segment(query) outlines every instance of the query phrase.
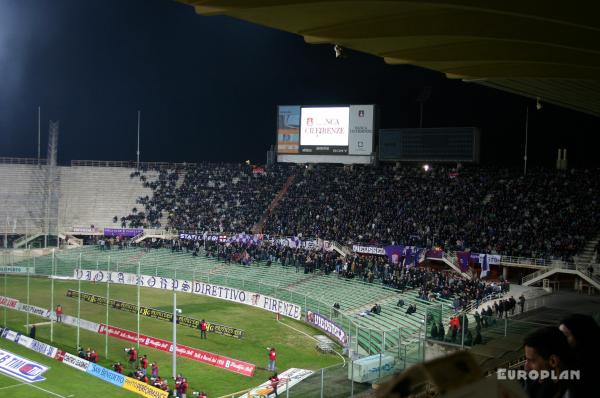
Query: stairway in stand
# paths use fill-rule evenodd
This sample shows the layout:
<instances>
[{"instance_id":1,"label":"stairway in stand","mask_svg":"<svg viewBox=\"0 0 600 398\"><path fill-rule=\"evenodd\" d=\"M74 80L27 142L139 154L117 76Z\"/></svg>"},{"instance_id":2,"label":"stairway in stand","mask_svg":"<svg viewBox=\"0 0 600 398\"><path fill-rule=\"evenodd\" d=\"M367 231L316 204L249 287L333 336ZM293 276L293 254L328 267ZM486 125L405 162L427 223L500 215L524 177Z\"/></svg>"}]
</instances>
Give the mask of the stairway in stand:
<instances>
[{"instance_id":1,"label":"stairway in stand","mask_svg":"<svg viewBox=\"0 0 600 398\"><path fill-rule=\"evenodd\" d=\"M253 226L252 231L254 234L258 234L262 233L263 229L265 223L267 218L271 213L278 205L281 200L285 195L290 187L293 183L296 177L295 175L288 176L288 178L282 188L277 194L267 209L263 214L258 222Z\"/></svg>"},{"instance_id":2,"label":"stairway in stand","mask_svg":"<svg viewBox=\"0 0 600 398\"><path fill-rule=\"evenodd\" d=\"M598 260L595 256L595 251L599 241L600 241L600 235L597 235L586 243L585 247L577 254L576 258L576 262L584 264L598 262Z\"/></svg>"}]
</instances>

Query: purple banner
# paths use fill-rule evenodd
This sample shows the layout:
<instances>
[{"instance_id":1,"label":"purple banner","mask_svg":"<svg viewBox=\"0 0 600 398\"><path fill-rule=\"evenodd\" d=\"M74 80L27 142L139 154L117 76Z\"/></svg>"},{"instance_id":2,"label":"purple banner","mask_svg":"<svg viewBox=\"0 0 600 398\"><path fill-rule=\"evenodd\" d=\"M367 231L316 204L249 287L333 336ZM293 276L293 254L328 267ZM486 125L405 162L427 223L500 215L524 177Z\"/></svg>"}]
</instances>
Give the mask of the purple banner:
<instances>
[{"instance_id":1,"label":"purple banner","mask_svg":"<svg viewBox=\"0 0 600 398\"><path fill-rule=\"evenodd\" d=\"M471 253L469 252L456 252L457 257L460 267L462 273L467 272L469 268L469 266L471 259Z\"/></svg>"},{"instance_id":2,"label":"purple banner","mask_svg":"<svg viewBox=\"0 0 600 398\"><path fill-rule=\"evenodd\" d=\"M357 244L353 244L352 249L355 253L365 254L380 255L386 255L386 251L383 247L366 245Z\"/></svg>"},{"instance_id":3,"label":"purple banner","mask_svg":"<svg viewBox=\"0 0 600 398\"><path fill-rule=\"evenodd\" d=\"M400 264L403 260L403 259L405 252L405 247L403 246L395 245L385 246L385 252L389 259L392 264Z\"/></svg>"},{"instance_id":4,"label":"purple banner","mask_svg":"<svg viewBox=\"0 0 600 398\"><path fill-rule=\"evenodd\" d=\"M179 235L179 239L184 240L192 240L196 241L203 240L205 236L201 235L184 233L180 233Z\"/></svg>"},{"instance_id":5,"label":"purple banner","mask_svg":"<svg viewBox=\"0 0 600 398\"><path fill-rule=\"evenodd\" d=\"M133 237L143 232L143 229L132 229L124 228L120 229L110 228L104 228L104 236L111 236L116 237L114 236L125 237Z\"/></svg>"},{"instance_id":6,"label":"purple banner","mask_svg":"<svg viewBox=\"0 0 600 398\"><path fill-rule=\"evenodd\" d=\"M328 319L317 313L311 311L307 311L307 322L313 325L322 330L329 335L335 338L342 346L346 346L348 342L348 338L345 332L342 328L338 326L332 321Z\"/></svg>"},{"instance_id":7,"label":"purple banner","mask_svg":"<svg viewBox=\"0 0 600 398\"><path fill-rule=\"evenodd\" d=\"M499 255L487 254L487 260L488 264L492 265L493 264L500 264L501 262L501 256ZM486 254L475 253L471 253L471 260L476 263L483 264L483 260L486 255Z\"/></svg>"}]
</instances>

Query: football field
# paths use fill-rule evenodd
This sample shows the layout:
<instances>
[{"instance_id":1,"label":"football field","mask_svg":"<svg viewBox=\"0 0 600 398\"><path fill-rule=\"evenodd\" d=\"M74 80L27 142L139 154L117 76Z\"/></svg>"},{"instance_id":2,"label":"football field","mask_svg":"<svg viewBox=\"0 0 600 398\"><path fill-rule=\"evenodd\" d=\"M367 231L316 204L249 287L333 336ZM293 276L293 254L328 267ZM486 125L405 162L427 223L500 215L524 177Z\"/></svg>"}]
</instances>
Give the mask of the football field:
<instances>
[{"instance_id":1,"label":"football field","mask_svg":"<svg viewBox=\"0 0 600 398\"><path fill-rule=\"evenodd\" d=\"M131 397L136 395L128 391L124 390L60 363L56 360L35 352L13 342L0 338L0 349L5 350L43 365L50 367L43 375L47 380L33 383L28 383L0 373L0 396L16 398L32 398L45 397L68 398L90 396L90 391L94 391L94 395L112 397Z\"/></svg>"},{"instance_id":2,"label":"football field","mask_svg":"<svg viewBox=\"0 0 600 398\"><path fill-rule=\"evenodd\" d=\"M176 370L188 379L190 387L189 394L193 391L206 391L211 398L257 386L268 379L270 373L266 371L268 347L275 347L278 353L277 368L280 372L292 367L315 370L337 364L342 364L342 358L334 354L322 354L315 349L315 342L310 336L322 333L302 323L286 318L276 320L275 314L252 307L188 293L177 293L177 306L184 316L201 319L244 330L245 336L241 339L209 333L206 340L200 339L199 330L179 325L177 329L177 343L254 364L258 367L252 378L192 360L178 357ZM8 350L41 363L48 363L51 368L47 373L47 380L34 384L53 393L46 392L30 386L18 386L19 382L2 376L0 387L10 390L10 396L24 390L24 396L54 396L73 397L89 393L88 386L101 384L110 396L134 396L134 394L100 381L56 361L4 340L0 344ZM78 290L78 281L54 280L54 296L51 296L51 280L44 277L29 278L18 276L0 277L1 294L40 307L50 309L52 304L62 306L66 315L77 316L78 300L65 295L69 289ZM38 324L36 338L76 355L77 329L69 325L54 323L52 332L47 319L2 307L0 314L2 324L21 333L27 333L26 324ZM133 345L125 341L80 329L80 346L96 350L100 354L100 365L110 368L116 361L127 363L125 348ZM103 323L136 332L137 315L108 307L104 306L80 300L80 318L98 323ZM81 291L133 304L137 303L137 288L133 286L82 282ZM140 288L140 302L142 306L172 312L173 293L156 289ZM140 334L172 341L172 324L163 320L140 316ZM140 345L140 356L146 354L150 363L157 362L160 377L170 377L172 372L172 354ZM0 396L8 396L0 389Z\"/></svg>"}]
</instances>

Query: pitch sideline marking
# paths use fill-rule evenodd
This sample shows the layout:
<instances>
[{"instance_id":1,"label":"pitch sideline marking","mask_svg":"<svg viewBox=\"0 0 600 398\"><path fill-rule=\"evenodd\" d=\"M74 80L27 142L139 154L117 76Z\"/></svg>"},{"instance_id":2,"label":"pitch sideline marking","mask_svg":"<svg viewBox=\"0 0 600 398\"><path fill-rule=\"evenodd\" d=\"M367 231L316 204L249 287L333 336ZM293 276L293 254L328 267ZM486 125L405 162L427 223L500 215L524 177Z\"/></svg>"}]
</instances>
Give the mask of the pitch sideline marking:
<instances>
[{"instance_id":1,"label":"pitch sideline marking","mask_svg":"<svg viewBox=\"0 0 600 398\"><path fill-rule=\"evenodd\" d=\"M24 382L22 383L20 383L13 385L2 387L0 387L0 391L1 390L17 387L22 386L27 384Z\"/></svg>"},{"instance_id":2,"label":"pitch sideline marking","mask_svg":"<svg viewBox=\"0 0 600 398\"><path fill-rule=\"evenodd\" d=\"M285 323L280 320L277 320L277 322L278 322L302 334L303 334L313 340L318 342L318 340L312 336L300 330L295 328L292 326ZM334 350L335 353L341 358L342 358L343 363L343 367L345 367L346 363L346 362L345 358L341 354Z\"/></svg>"},{"instance_id":3,"label":"pitch sideline marking","mask_svg":"<svg viewBox=\"0 0 600 398\"><path fill-rule=\"evenodd\" d=\"M31 383L22 383L18 385L23 385L27 386L32 387L60 398L69 398L59 394L43 388L35 385ZM18 381L14 376L3 374L5 376Z\"/></svg>"}]
</instances>

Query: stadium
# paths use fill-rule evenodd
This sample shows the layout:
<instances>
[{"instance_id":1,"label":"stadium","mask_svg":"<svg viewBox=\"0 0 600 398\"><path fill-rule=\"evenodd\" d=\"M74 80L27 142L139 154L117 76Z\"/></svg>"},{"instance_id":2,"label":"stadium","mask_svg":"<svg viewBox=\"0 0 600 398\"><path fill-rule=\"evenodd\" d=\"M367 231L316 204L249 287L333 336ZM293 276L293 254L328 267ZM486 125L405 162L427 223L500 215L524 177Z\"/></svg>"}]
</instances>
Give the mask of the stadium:
<instances>
[{"instance_id":1,"label":"stadium","mask_svg":"<svg viewBox=\"0 0 600 398\"><path fill-rule=\"evenodd\" d=\"M187 24L213 24L224 32L223 44L237 46L238 35L298 47L288 34L303 36L302 47L327 46L329 55L302 53L310 64L336 62L332 75L376 70L387 78L388 68L407 64L433 71L456 86L437 85L474 102L497 95L524 106L524 132L491 134L489 126L510 118L497 114L491 121L454 115L423 128L431 87L419 90L415 123L404 123L385 97L372 95L356 80L356 95L337 96L296 94L282 95L268 89L254 98L261 110L245 123L235 101L210 99L216 118L225 107L230 113L220 133L192 140L174 130L145 137L145 111L137 111L137 125L102 139L69 135L69 111L60 122L36 114L37 156L25 156L18 145L31 145L30 137L17 138L0 122L0 265L0 395L15 397L73 397L95 394L118 397L444 397L498 395L513 397L586 397L593 387L599 316L597 295L600 290L600 186L593 139L582 143L580 132L564 132L556 120L580 121L581 130L597 128L600 109L598 98L598 22L564 4L533 11L523 4L474 6L463 1L420 4L400 1L156 1L141 18L166 19L178 37L188 36ZM216 67L226 69L229 55L209 46ZM171 121L177 114L167 100L153 109ZM121 151L134 160L80 160L79 154L108 159ZM263 137L250 139L267 161L245 160L258 157L246 137L256 131ZM544 132L531 132L536 147L528 148L530 123L544 124ZM136 35L155 29L126 22ZM545 123L538 114L546 106L553 111ZM7 4L3 14L27 12ZM158 155L158 161L146 161L143 150ZM246 82L227 75L243 92ZM120 139L137 141L136 152ZM101 77L81 79L111 85ZM422 73L401 69L415 80ZM133 2L122 9L129 19ZM251 57L257 70L268 68ZM158 81L177 79L162 73ZM486 92L470 91L473 83ZM316 85L327 86L328 75ZM312 74L302 84L311 87Z\"/></svg>"}]
</instances>

